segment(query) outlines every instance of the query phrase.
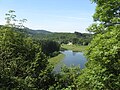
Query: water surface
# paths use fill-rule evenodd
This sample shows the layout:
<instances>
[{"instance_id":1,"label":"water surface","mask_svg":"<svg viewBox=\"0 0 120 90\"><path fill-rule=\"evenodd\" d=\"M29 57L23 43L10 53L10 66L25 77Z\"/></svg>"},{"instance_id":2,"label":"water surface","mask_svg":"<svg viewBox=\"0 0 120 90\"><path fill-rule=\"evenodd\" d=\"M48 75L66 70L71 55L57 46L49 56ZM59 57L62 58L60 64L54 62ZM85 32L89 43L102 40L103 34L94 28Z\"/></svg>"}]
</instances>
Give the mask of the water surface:
<instances>
[{"instance_id":1,"label":"water surface","mask_svg":"<svg viewBox=\"0 0 120 90\"><path fill-rule=\"evenodd\" d=\"M61 66L64 64L69 67L72 65L77 66L79 65L81 69L85 67L85 64L87 60L86 59L83 53L81 52L74 52L71 50L67 50L60 52L63 53L65 56L63 60L60 61L62 62L60 62L55 66L54 71L60 71Z\"/></svg>"}]
</instances>

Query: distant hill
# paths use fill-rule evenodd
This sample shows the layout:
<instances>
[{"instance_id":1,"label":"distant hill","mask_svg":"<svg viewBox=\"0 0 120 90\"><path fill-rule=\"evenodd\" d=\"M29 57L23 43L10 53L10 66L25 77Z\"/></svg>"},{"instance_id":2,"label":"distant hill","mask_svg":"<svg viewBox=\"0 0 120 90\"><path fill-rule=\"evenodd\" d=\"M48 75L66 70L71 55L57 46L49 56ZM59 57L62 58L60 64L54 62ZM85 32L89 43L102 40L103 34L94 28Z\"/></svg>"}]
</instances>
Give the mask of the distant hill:
<instances>
[{"instance_id":1,"label":"distant hill","mask_svg":"<svg viewBox=\"0 0 120 90\"><path fill-rule=\"evenodd\" d=\"M30 29L26 29L28 33L37 34L51 34L52 32L45 30L36 30Z\"/></svg>"},{"instance_id":2,"label":"distant hill","mask_svg":"<svg viewBox=\"0 0 120 90\"><path fill-rule=\"evenodd\" d=\"M35 30L27 28L20 30L16 29L19 31L27 34L33 35L38 34L51 34L52 32L45 30ZM1 28L3 25L0 25Z\"/></svg>"},{"instance_id":3,"label":"distant hill","mask_svg":"<svg viewBox=\"0 0 120 90\"><path fill-rule=\"evenodd\" d=\"M46 30L35 30L27 28L23 29L16 29L18 28L14 29L18 32L21 32L33 38L33 39L40 40L52 40L56 41L60 43L65 43L66 44L70 42L72 42L78 44L85 45L89 44L91 40L93 35L89 33L79 33L81 32L67 33L63 32L59 33L55 32L51 32Z\"/></svg>"},{"instance_id":4,"label":"distant hill","mask_svg":"<svg viewBox=\"0 0 120 90\"><path fill-rule=\"evenodd\" d=\"M45 30L35 30L27 28L26 27L23 31L27 33L28 34L34 35L39 34L51 34L52 32Z\"/></svg>"},{"instance_id":5,"label":"distant hill","mask_svg":"<svg viewBox=\"0 0 120 90\"><path fill-rule=\"evenodd\" d=\"M90 42L92 38L92 34L88 33L83 33L77 32L71 33L67 33L61 32L63 33L52 32L45 30L34 30L27 28L23 30L25 31L24 32L29 35L33 37L34 39L43 40L52 40L62 43L66 43L73 42L74 44L74 42L78 44L85 45L87 45L89 42L90 44Z\"/></svg>"}]
</instances>

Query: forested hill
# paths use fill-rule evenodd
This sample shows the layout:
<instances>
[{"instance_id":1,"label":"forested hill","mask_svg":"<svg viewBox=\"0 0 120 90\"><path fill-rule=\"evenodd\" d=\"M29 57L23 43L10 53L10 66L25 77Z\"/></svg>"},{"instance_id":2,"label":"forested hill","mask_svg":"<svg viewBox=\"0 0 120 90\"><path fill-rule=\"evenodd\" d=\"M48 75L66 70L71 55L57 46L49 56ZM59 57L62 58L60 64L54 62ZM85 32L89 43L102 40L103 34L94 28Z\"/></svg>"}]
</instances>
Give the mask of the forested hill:
<instances>
[{"instance_id":1,"label":"forested hill","mask_svg":"<svg viewBox=\"0 0 120 90\"><path fill-rule=\"evenodd\" d=\"M38 34L51 34L52 32L45 30L35 30L27 28L24 30L29 34L33 35Z\"/></svg>"},{"instance_id":2,"label":"forested hill","mask_svg":"<svg viewBox=\"0 0 120 90\"><path fill-rule=\"evenodd\" d=\"M86 45L90 42L92 38L92 34L86 33L75 32L73 33L66 33L62 32L60 33L56 32L52 32L45 30L34 30L26 28L26 29L23 30L23 32L31 36L35 39L41 40L45 39L43 40L53 40L58 42L67 44L67 43L71 42L75 44L79 44L84 45L82 44Z\"/></svg>"},{"instance_id":3,"label":"forested hill","mask_svg":"<svg viewBox=\"0 0 120 90\"><path fill-rule=\"evenodd\" d=\"M43 34L48 34L52 33L52 32L45 30L38 30L30 29L26 27L25 28L25 29L20 30L16 29L19 31L30 35ZM0 25L1 28L3 25Z\"/></svg>"},{"instance_id":4,"label":"forested hill","mask_svg":"<svg viewBox=\"0 0 120 90\"><path fill-rule=\"evenodd\" d=\"M33 39L42 40L52 40L56 41L60 43L68 44L70 42L74 43L73 44L88 45L90 42L92 38L92 34L88 33L79 33L81 32L67 33L62 32L60 33L56 32L52 32L45 30L35 30L27 28L23 29L15 29L16 31L21 32L33 38ZM2 26L1 24L0 27Z\"/></svg>"},{"instance_id":5,"label":"forested hill","mask_svg":"<svg viewBox=\"0 0 120 90\"><path fill-rule=\"evenodd\" d=\"M33 29L25 28L25 29L20 30L20 32L22 32L30 36L34 37L34 36L38 36L43 34L43 35L50 34L53 32L47 31L47 30L33 30ZM18 31L19 31L19 30Z\"/></svg>"}]
</instances>

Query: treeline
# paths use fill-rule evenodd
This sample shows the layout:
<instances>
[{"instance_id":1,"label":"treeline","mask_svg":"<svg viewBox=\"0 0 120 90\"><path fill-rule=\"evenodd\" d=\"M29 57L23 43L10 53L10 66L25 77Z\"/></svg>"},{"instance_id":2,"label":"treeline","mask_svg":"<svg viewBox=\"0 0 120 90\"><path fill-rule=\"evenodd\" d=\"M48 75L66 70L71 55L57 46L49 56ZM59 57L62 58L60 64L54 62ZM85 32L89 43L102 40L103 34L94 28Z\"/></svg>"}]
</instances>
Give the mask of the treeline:
<instances>
[{"instance_id":1,"label":"treeline","mask_svg":"<svg viewBox=\"0 0 120 90\"><path fill-rule=\"evenodd\" d=\"M94 34L86 33L75 32L73 33L56 33L43 30L39 30L35 31L37 30L33 30L26 28L21 32L25 32L23 33L27 34L33 38L39 40L52 40L56 41L61 44L68 44L70 42L74 44L84 45L88 45L92 39L93 35Z\"/></svg>"},{"instance_id":2,"label":"treeline","mask_svg":"<svg viewBox=\"0 0 120 90\"><path fill-rule=\"evenodd\" d=\"M88 45L90 42L92 38L92 34L82 33L76 32L74 33L55 33L44 35L46 36L42 39L46 39L58 41L60 44L68 44L70 42L74 44L84 45Z\"/></svg>"},{"instance_id":3,"label":"treeline","mask_svg":"<svg viewBox=\"0 0 120 90\"><path fill-rule=\"evenodd\" d=\"M28 28L25 27L24 29L18 31L18 30L16 31L21 32L31 37L36 40L43 40L41 41L45 40L46 42L46 40L51 41L55 41L59 43L60 44L68 44L69 43L81 45L87 45L91 42L93 35L94 34L86 33L75 32L73 33L55 33L43 30L32 30Z\"/></svg>"},{"instance_id":4,"label":"treeline","mask_svg":"<svg viewBox=\"0 0 120 90\"><path fill-rule=\"evenodd\" d=\"M47 38L51 39L55 39L53 40L58 41L62 44L67 44L71 42L71 43L75 44L84 45L88 45L90 42L92 38L92 34L83 33L75 32L73 33L55 33L47 36Z\"/></svg>"}]
</instances>

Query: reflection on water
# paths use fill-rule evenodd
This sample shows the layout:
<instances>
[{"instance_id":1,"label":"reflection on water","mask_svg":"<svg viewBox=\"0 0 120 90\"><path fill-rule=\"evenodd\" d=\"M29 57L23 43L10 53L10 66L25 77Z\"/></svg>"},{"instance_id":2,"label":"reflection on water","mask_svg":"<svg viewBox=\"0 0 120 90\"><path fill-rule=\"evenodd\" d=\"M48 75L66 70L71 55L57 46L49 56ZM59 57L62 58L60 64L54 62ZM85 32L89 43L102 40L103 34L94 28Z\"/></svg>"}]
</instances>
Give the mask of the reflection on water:
<instances>
[{"instance_id":1,"label":"reflection on water","mask_svg":"<svg viewBox=\"0 0 120 90\"><path fill-rule=\"evenodd\" d=\"M77 52L72 52L73 54L74 57Z\"/></svg>"},{"instance_id":2,"label":"reflection on water","mask_svg":"<svg viewBox=\"0 0 120 90\"><path fill-rule=\"evenodd\" d=\"M80 65L80 67L81 69L85 67L85 64L87 60L86 59L83 53L81 52L74 52L70 50L65 50L67 51L62 51L62 52L65 56L63 60L55 66L54 71L58 71L56 72L60 71L61 66L64 64L68 66L68 67L72 65L76 66Z\"/></svg>"}]
</instances>

